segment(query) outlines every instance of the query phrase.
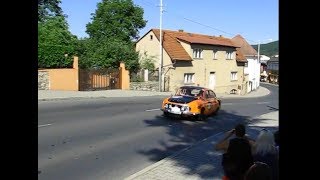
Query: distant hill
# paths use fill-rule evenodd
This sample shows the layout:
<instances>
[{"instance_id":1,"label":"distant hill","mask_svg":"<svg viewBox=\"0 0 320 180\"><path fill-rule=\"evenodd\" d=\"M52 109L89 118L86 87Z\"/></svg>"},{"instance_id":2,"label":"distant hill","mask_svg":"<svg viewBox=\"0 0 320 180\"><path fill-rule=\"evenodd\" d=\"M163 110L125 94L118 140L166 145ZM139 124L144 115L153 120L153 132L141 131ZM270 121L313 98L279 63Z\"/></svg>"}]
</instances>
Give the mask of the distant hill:
<instances>
[{"instance_id":1,"label":"distant hill","mask_svg":"<svg viewBox=\"0 0 320 180\"><path fill-rule=\"evenodd\" d=\"M264 44L260 44L260 54L265 55L271 57L269 56L278 55L279 53L279 45L278 41L273 41L275 42L272 42ZM253 48L257 51L258 51L258 45L252 45Z\"/></svg>"}]
</instances>

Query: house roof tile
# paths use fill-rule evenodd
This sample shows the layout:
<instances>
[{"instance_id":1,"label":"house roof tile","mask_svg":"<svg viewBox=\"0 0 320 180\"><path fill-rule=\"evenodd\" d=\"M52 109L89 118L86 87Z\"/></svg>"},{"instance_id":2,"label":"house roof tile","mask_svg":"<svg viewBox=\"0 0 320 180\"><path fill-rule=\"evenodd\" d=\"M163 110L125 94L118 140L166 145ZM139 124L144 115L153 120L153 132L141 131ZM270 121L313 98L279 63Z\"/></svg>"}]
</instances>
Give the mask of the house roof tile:
<instances>
[{"instance_id":1,"label":"house roof tile","mask_svg":"<svg viewBox=\"0 0 320 180\"><path fill-rule=\"evenodd\" d=\"M240 46L235 45L231 39L220 37L191 33L181 31L163 30L162 29L163 42L163 46L166 51L172 60L192 61L192 59L186 51L182 46L180 42L181 41L183 41L192 44L202 44L213 45L230 47L234 47L236 48ZM242 53L237 50L237 55L236 57L237 61L243 62L247 62L245 57L244 57ZM158 39L159 41L160 33L159 29L151 29Z\"/></svg>"},{"instance_id":2,"label":"house roof tile","mask_svg":"<svg viewBox=\"0 0 320 180\"><path fill-rule=\"evenodd\" d=\"M236 53L236 60L239 62L248 62L244 55L241 53L240 48L237 48Z\"/></svg>"},{"instance_id":3,"label":"house roof tile","mask_svg":"<svg viewBox=\"0 0 320 180\"><path fill-rule=\"evenodd\" d=\"M240 35L238 35L232 38L232 42L236 45L240 47L240 49L241 53L245 55L246 56L250 56L254 55L255 56L257 55L257 51Z\"/></svg>"}]
</instances>

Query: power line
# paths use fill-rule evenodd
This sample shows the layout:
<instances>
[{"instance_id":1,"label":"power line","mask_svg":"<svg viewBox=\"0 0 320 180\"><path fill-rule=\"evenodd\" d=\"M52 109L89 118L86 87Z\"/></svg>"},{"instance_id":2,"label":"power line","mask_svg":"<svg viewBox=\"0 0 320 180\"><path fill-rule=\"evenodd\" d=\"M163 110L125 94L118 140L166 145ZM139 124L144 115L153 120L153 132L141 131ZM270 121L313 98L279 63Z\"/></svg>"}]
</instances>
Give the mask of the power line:
<instances>
[{"instance_id":1,"label":"power line","mask_svg":"<svg viewBox=\"0 0 320 180\"><path fill-rule=\"evenodd\" d=\"M150 3L150 2L143 0L141 0L142 3L148 6L153 7L157 7L157 5L153 4Z\"/></svg>"},{"instance_id":2,"label":"power line","mask_svg":"<svg viewBox=\"0 0 320 180\"><path fill-rule=\"evenodd\" d=\"M194 20L184 17L178 14L170 12L173 14L188 21L192 22L199 25L212 29L216 31L223 32L221 33L227 34L232 36L236 36L236 34L231 33L221 30L217 28L212 27L212 26L207 25ZM140 1L143 1L144 4L151 7L151 6L154 7L156 6L152 6L151 3L147 2L143 0ZM247 40L255 43L259 43L259 42L245 38ZM164 10L164 12L168 12L170 11Z\"/></svg>"}]
</instances>

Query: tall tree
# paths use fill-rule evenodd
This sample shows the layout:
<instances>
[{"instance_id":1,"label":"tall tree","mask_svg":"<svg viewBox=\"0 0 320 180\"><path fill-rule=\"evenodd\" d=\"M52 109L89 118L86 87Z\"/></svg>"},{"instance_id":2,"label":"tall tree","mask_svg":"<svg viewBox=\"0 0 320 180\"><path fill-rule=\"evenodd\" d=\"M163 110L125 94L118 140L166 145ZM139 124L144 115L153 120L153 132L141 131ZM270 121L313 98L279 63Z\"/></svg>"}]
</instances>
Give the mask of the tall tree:
<instances>
[{"instance_id":1,"label":"tall tree","mask_svg":"<svg viewBox=\"0 0 320 180\"><path fill-rule=\"evenodd\" d=\"M43 22L47 17L56 16L63 16L63 13L61 7L59 5L61 2L61 0L38 0L38 21Z\"/></svg>"},{"instance_id":2,"label":"tall tree","mask_svg":"<svg viewBox=\"0 0 320 180\"><path fill-rule=\"evenodd\" d=\"M121 61L125 62L127 70L128 68L131 71L136 71L139 67L138 57L138 53L134 51L134 47L127 44L123 41L116 39L109 38L102 41L94 39L86 39L84 45L86 50L85 51L84 56L80 56L81 60L79 64L81 68L118 68Z\"/></svg>"},{"instance_id":3,"label":"tall tree","mask_svg":"<svg viewBox=\"0 0 320 180\"><path fill-rule=\"evenodd\" d=\"M72 56L76 53L75 51L78 43L77 37L71 34L68 29L68 24L63 16L57 16L53 17L48 17L45 22L38 22L38 67L43 68L55 68L68 67L72 66Z\"/></svg>"},{"instance_id":4,"label":"tall tree","mask_svg":"<svg viewBox=\"0 0 320 180\"><path fill-rule=\"evenodd\" d=\"M146 26L146 22L143 18L143 14L144 12L142 8L134 5L132 0L103 0L102 2L98 3L96 12L94 13L92 18L92 22L87 24L87 32L91 38L104 38L115 37L121 40L128 41L133 40L138 38L138 30Z\"/></svg>"},{"instance_id":5,"label":"tall tree","mask_svg":"<svg viewBox=\"0 0 320 180\"><path fill-rule=\"evenodd\" d=\"M139 28L140 29L146 26L146 22L143 18L143 10L141 7L134 5L132 0L102 0L97 6L96 12L92 14L92 22L88 23L86 31L89 35L86 45L87 49L82 57L83 61L80 65L87 67L109 67L118 66L120 61L125 61L126 65L132 72L139 68L138 55L135 51L134 45L132 41L138 39Z\"/></svg>"}]
</instances>

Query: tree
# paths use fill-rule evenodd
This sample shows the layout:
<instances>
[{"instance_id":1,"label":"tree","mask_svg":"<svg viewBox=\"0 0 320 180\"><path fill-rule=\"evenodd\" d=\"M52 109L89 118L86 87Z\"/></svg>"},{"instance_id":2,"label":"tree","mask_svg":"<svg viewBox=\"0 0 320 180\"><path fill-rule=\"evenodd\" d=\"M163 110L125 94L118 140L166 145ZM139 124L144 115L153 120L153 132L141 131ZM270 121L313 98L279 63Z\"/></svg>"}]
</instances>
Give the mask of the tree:
<instances>
[{"instance_id":1,"label":"tree","mask_svg":"<svg viewBox=\"0 0 320 180\"><path fill-rule=\"evenodd\" d=\"M82 44L84 51L82 51L82 55L80 56L81 60L79 64L81 68L118 68L122 60L126 64L126 68L132 71L137 71L139 68L138 53L134 51L134 47L131 45L129 45L122 41L117 39L110 38L100 41L93 39L86 39Z\"/></svg>"},{"instance_id":2,"label":"tree","mask_svg":"<svg viewBox=\"0 0 320 180\"><path fill-rule=\"evenodd\" d=\"M52 17L48 17L45 22L38 22L38 67L43 68L55 68L68 67L72 67L72 57L76 52L76 47L78 46L77 37L71 34L68 29L68 24L63 16L56 16Z\"/></svg>"},{"instance_id":3,"label":"tree","mask_svg":"<svg viewBox=\"0 0 320 180\"><path fill-rule=\"evenodd\" d=\"M133 40L138 39L138 35L139 29L143 28L146 24L146 22L143 18L143 9L134 5L132 0L104 0L97 4L97 9L92 18L92 22L88 23L86 32L90 35L84 44L86 48L85 52L80 57L83 62L80 61L80 66L89 68L96 67L102 67L106 68L111 67L118 67L121 61L125 61L126 67L132 72L139 70L138 54L135 50Z\"/></svg>"},{"instance_id":4,"label":"tree","mask_svg":"<svg viewBox=\"0 0 320 180\"><path fill-rule=\"evenodd\" d=\"M61 2L61 0L38 0L38 22L43 22L46 18L54 16L64 16L61 7L59 5Z\"/></svg>"},{"instance_id":5,"label":"tree","mask_svg":"<svg viewBox=\"0 0 320 180\"><path fill-rule=\"evenodd\" d=\"M131 42L131 40L138 39L138 30L146 26L146 22L143 18L143 13L144 13L143 9L133 4L132 0L104 0L97 4L97 9L92 18L92 22L87 24L87 28L86 32L89 34L90 38L98 38L96 39L105 38L116 37L116 38L127 42Z\"/></svg>"},{"instance_id":6,"label":"tree","mask_svg":"<svg viewBox=\"0 0 320 180\"><path fill-rule=\"evenodd\" d=\"M143 69L148 69L149 71L153 71L155 70L155 66L154 64L156 60L156 56L151 56L147 55L147 53L145 50L142 55L140 53L139 56L140 67Z\"/></svg>"}]
</instances>

